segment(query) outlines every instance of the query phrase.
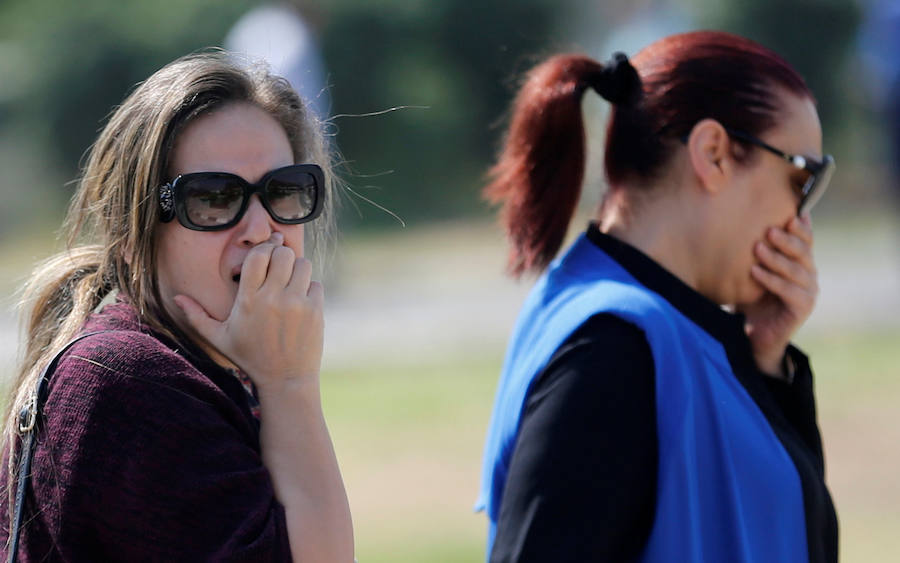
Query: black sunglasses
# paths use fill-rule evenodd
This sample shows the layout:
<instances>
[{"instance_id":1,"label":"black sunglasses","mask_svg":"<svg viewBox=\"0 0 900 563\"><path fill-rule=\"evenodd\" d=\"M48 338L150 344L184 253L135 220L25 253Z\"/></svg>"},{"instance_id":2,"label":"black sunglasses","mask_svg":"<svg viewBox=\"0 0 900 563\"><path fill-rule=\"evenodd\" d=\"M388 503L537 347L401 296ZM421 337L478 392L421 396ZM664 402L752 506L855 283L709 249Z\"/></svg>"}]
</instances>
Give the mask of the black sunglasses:
<instances>
[{"instance_id":1,"label":"black sunglasses","mask_svg":"<svg viewBox=\"0 0 900 563\"><path fill-rule=\"evenodd\" d=\"M159 200L162 222L168 222L177 217L181 225L192 230L205 231L225 230L237 224L247 210L251 196L257 193L263 206L275 221L285 224L298 224L308 222L318 217L324 206L324 176L320 166L313 164L297 164L270 171L257 182L252 184L237 175L223 172L199 172L180 175L170 182L159 187Z\"/></svg>"},{"instance_id":2,"label":"black sunglasses","mask_svg":"<svg viewBox=\"0 0 900 563\"><path fill-rule=\"evenodd\" d=\"M807 171L809 175L800 190L801 194L801 200L798 206L797 216L801 215L809 211L821 198L827 187L835 169L835 161L831 155L824 155L821 162L806 156L788 154L745 132L728 128L724 128L727 133L736 138L766 150L785 160L798 169Z\"/></svg>"}]
</instances>

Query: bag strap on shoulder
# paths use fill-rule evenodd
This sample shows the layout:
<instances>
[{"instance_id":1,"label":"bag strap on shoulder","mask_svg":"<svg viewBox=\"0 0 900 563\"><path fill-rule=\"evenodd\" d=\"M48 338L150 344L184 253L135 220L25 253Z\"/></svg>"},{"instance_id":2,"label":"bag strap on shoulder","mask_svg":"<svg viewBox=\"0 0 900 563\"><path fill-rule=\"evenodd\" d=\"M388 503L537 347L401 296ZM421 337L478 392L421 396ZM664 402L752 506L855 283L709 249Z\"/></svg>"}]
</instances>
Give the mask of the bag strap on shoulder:
<instances>
[{"instance_id":1,"label":"bag strap on shoulder","mask_svg":"<svg viewBox=\"0 0 900 563\"><path fill-rule=\"evenodd\" d=\"M50 378L63 354L76 343L85 338L108 331L96 331L80 335L69 342L61 349L56 354L42 371L35 388L24 408L20 411L18 419L18 430L21 436L22 442L13 517L10 534L8 563L13 563L17 560L17 556L22 516L25 502L25 493L31 478L31 468L37 424L47 398Z\"/></svg>"}]
</instances>

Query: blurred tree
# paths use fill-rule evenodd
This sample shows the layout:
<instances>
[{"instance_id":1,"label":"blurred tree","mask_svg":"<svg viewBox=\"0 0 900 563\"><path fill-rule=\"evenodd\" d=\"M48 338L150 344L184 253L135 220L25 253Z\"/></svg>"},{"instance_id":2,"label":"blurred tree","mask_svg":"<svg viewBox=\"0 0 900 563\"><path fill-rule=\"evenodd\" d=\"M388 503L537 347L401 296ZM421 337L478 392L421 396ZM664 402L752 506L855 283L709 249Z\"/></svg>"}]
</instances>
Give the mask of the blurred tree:
<instances>
[{"instance_id":1,"label":"blurred tree","mask_svg":"<svg viewBox=\"0 0 900 563\"><path fill-rule=\"evenodd\" d=\"M782 55L801 73L816 96L824 131L835 133L847 126L842 120L846 115L847 66L854 51L854 42L861 17L859 4L852 0L766 0L715 2L703 0L695 1L697 17L706 26L722 29L743 35L761 43Z\"/></svg>"},{"instance_id":2,"label":"blurred tree","mask_svg":"<svg viewBox=\"0 0 900 563\"><path fill-rule=\"evenodd\" d=\"M331 87L333 114L364 114L402 105L424 106L428 109L408 109L372 117L336 118L331 125L341 151L351 160L346 176L355 191L398 213L408 222L455 215L482 208L477 192L501 131L489 127L499 121L514 91L508 83L532 62L523 57L545 50L559 12L550 0L523 0L515 3L487 0L476 4L462 0L384 0L376 3L353 0L323 0L317 7L324 57ZM59 210L71 192L62 185L77 175L79 162L113 107L140 81L171 59L207 46L218 45L237 18L258 2L251 0L167 0L113 3L106 0L4 0L0 5L0 143L0 163L21 162L17 176L0 178L0 194L6 194L27 182L34 195L51 192ZM365 226L381 226L393 221L388 215L357 201L363 215L361 222L351 205L344 218ZM23 169L39 162L40 171Z\"/></svg>"},{"instance_id":3,"label":"blurred tree","mask_svg":"<svg viewBox=\"0 0 900 563\"><path fill-rule=\"evenodd\" d=\"M211 45L218 44L228 27L251 2L247 0L168 0L112 3L105 0L83 0L76 2L45 0L5 0L0 6L0 62L6 84L0 88L0 147L8 147L0 161L39 161L39 170L13 170L0 181L0 195L26 186L42 201L41 208L55 207L56 212L70 196L70 189L64 189L64 182L77 176L80 158L90 146L110 111L135 85L161 66L180 55ZM11 211L2 218L17 221L16 215ZM50 185L36 185L36 179Z\"/></svg>"},{"instance_id":4,"label":"blurred tree","mask_svg":"<svg viewBox=\"0 0 900 563\"><path fill-rule=\"evenodd\" d=\"M452 217L484 207L478 195L483 176L495 150L499 129L490 127L499 122L514 93L508 82L534 61L526 57L546 50L559 11L550 0L522 0L514 3L490 0L474 3L463 0L433 0L427 3L392 0L371 4L332 2L323 38L324 57L329 70L334 114L362 114L399 106L421 106L370 117L340 117L334 120L340 148L351 163L349 168L360 176L348 176L352 188L400 215L406 222ZM363 215L362 225L381 225L392 218L365 203L357 203ZM344 217L350 221L360 221L351 204Z\"/></svg>"}]
</instances>

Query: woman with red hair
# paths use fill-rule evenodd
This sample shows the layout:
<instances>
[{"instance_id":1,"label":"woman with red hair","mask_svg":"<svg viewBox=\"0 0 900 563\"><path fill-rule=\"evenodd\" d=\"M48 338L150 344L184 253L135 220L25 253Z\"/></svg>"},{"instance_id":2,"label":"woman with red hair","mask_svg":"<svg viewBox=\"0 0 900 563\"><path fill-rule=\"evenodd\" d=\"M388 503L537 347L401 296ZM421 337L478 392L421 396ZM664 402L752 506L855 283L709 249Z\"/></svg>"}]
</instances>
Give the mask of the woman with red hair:
<instances>
[{"instance_id":1,"label":"woman with red hair","mask_svg":"<svg viewBox=\"0 0 900 563\"><path fill-rule=\"evenodd\" d=\"M837 519L824 479L824 464L808 360L789 340L812 311L818 291L809 210L821 195L835 166L832 157L822 154L821 129L812 94L796 71L775 53L746 39L722 32L696 32L667 37L643 49L630 61L620 53L606 65L578 55L557 55L532 70L516 99L509 132L485 195L502 206L501 216L511 241L510 268L513 273L543 272L522 310L509 346L487 439L480 502L489 517L489 561L834 561L837 557ZM585 139L580 102L589 88L613 104L606 137L605 170L610 187L586 231L555 261L579 196L585 161Z\"/></svg>"}]
</instances>

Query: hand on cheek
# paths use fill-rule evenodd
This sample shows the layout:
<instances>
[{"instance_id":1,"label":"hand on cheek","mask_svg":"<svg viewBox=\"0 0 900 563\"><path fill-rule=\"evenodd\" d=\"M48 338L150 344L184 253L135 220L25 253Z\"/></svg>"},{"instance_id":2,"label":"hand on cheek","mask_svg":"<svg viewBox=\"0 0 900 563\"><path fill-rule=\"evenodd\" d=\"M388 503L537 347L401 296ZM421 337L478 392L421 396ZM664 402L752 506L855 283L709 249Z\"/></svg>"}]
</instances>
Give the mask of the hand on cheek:
<instances>
[{"instance_id":1,"label":"hand on cheek","mask_svg":"<svg viewBox=\"0 0 900 563\"><path fill-rule=\"evenodd\" d=\"M308 260L296 257L294 251L283 245L283 236L276 232L269 240L253 248L244 259L237 295L229 317L221 322L211 317L196 301L185 295L175 296L175 302L184 312L191 326L216 349L248 374L260 390L277 388L288 383L317 383L323 344L323 312L324 292L320 283L311 280L312 266Z\"/></svg>"},{"instance_id":2,"label":"hand on cheek","mask_svg":"<svg viewBox=\"0 0 900 563\"><path fill-rule=\"evenodd\" d=\"M785 228L769 228L764 241L758 241L753 249L757 262L752 266L751 275L766 291L760 300L740 310L746 315L748 333L758 365L764 372L776 374L781 372L781 362L790 339L812 312L818 293L818 279L812 252L813 236L809 216L793 218Z\"/></svg>"}]
</instances>

